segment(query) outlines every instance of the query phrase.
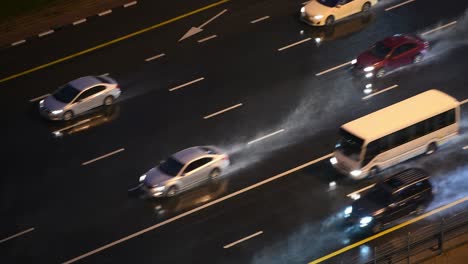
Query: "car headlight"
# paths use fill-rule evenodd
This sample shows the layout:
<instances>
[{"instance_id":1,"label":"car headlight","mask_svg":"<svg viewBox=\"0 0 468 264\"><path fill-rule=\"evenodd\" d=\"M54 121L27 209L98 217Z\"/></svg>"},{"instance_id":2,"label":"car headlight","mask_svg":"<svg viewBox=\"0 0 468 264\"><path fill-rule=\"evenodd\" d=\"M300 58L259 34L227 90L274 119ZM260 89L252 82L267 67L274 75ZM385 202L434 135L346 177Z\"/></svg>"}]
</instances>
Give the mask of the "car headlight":
<instances>
[{"instance_id":1,"label":"car headlight","mask_svg":"<svg viewBox=\"0 0 468 264\"><path fill-rule=\"evenodd\" d=\"M373 73L371 72L367 73L366 73L365 77L367 78L371 78L373 75Z\"/></svg>"},{"instance_id":2,"label":"car headlight","mask_svg":"<svg viewBox=\"0 0 468 264\"><path fill-rule=\"evenodd\" d=\"M366 217L362 217L360 220L360 227L364 227L368 225L373 219L373 217L369 216L364 216Z\"/></svg>"},{"instance_id":3,"label":"car headlight","mask_svg":"<svg viewBox=\"0 0 468 264\"><path fill-rule=\"evenodd\" d=\"M316 15L315 14L314 19L317 19L318 20L323 18L325 16L321 15Z\"/></svg>"},{"instance_id":4,"label":"car headlight","mask_svg":"<svg viewBox=\"0 0 468 264\"><path fill-rule=\"evenodd\" d=\"M350 172L351 175L355 177L360 176L362 172L361 170L354 170Z\"/></svg>"},{"instance_id":5,"label":"car headlight","mask_svg":"<svg viewBox=\"0 0 468 264\"><path fill-rule=\"evenodd\" d=\"M330 157L330 163L333 165L337 164L338 162L336 157L332 157L331 159Z\"/></svg>"},{"instance_id":6,"label":"car headlight","mask_svg":"<svg viewBox=\"0 0 468 264\"><path fill-rule=\"evenodd\" d=\"M146 174L143 175L139 177L139 182L143 182L145 180L146 176Z\"/></svg>"},{"instance_id":7,"label":"car headlight","mask_svg":"<svg viewBox=\"0 0 468 264\"><path fill-rule=\"evenodd\" d=\"M374 70L376 68L373 66L368 66L370 67L365 67L364 70L365 72L369 72Z\"/></svg>"},{"instance_id":8,"label":"car headlight","mask_svg":"<svg viewBox=\"0 0 468 264\"><path fill-rule=\"evenodd\" d=\"M353 209L352 206L347 206L349 207L346 207L344 211L344 215L345 217L349 217L352 212Z\"/></svg>"},{"instance_id":9,"label":"car headlight","mask_svg":"<svg viewBox=\"0 0 468 264\"><path fill-rule=\"evenodd\" d=\"M161 192L165 190L165 186L159 186L157 187L156 187L153 189L157 192Z\"/></svg>"},{"instance_id":10,"label":"car headlight","mask_svg":"<svg viewBox=\"0 0 468 264\"><path fill-rule=\"evenodd\" d=\"M305 7L302 7L300 10L301 13L305 13Z\"/></svg>"},{"instance_id":11,"label":"car headlight","mask_svg":"<svg viewBox=\"0 0 468 264\"><path fill-rule=\"evenodd\" d=\"M63 112L63 110L55 110L51 112L52 114L57 115Z\"/></svg>"},{"instance_id":12,"label":"car headlight","mask_svg":"<svg viewBox=\"0 0 468 264\"><path fill-rule=\"evenodd\" d=\"M351 62L352 66L353 65L357 63L357 59L353 59Z\"/></svg>"},{"instance_id":13,"label":"car headlight","mask_svg":"<svg viewBox=\"0 0 468 264\"><path fill-rule=\"evenodd\" d=\"M45 100L44 99L39 102L39 106L42 107L44 106L44 102Z\"/></svg>"}]
</instances>

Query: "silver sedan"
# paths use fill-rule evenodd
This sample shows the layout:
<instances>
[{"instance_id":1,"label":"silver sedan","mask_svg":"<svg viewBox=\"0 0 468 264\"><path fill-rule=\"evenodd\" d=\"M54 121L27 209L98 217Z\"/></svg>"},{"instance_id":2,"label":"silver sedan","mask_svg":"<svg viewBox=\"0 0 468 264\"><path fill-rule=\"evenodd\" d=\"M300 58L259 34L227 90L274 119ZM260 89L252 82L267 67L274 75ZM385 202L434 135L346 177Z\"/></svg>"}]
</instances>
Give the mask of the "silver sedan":
<instances>
[{"instance_id":1,"label":"silver sedan","mask_svg":"<svg viewBox=\"0 0 468 264\"><path fill-rule=\"evenodd\" d=\"M214 146L198 146L186 149L176 153L164 161L158 166L153 168L140 177L140 188L147 194L152 197L160 197L164 196L169 197L174 196L181 192L188 190L204 182L217 179L225 169L229 166L230 162L228 155L222 150Z\"/></svg>"},{"instance_id":2,"label":"silver sedan","mask_svg":"<svg viewBox=\"0 0 468 264\"><path fill-rule=\"evenodd\" d=\"M52 94L39 102L39 108L41 115L50 120L63 120L67 121L80 114L102 105L110 105L119 97L121 92L116 81L114 79L104 76L87 76L76 79L61 87Z\"/></svg>"}]
</instances>

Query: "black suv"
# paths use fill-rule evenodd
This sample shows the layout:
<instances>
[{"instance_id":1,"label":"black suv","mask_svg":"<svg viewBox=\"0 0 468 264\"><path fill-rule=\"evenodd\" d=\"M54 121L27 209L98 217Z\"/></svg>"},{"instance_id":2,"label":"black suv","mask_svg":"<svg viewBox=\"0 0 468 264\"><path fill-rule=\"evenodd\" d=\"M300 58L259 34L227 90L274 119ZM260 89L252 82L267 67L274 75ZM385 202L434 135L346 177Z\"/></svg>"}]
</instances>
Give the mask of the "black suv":
<instances>
[{"instance_id":1,"label":"black suv","mask_svg":"<svg viewBox=\"0 0 468 264\"><path fill-rule=\"evenodd\" d=\"M430 182L428 173L420 169L411 168L397 173L376 184L365 192L361 194L359 199L355 200L352 204L345 209L344 215L347 223L352 225L359 229L371 231L376 234L381 231L385 225L395 220L413 213L422 214L426 206L432 200L432 187Z\"/></svg>"}]
</instances>

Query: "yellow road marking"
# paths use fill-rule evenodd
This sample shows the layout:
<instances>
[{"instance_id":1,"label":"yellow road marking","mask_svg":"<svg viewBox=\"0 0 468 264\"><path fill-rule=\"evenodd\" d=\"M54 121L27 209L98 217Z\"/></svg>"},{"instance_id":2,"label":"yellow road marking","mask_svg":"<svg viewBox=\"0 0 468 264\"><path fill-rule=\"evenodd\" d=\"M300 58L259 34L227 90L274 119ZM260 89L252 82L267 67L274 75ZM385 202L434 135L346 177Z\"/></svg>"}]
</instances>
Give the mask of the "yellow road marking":
<instances>
[{"instance_id":1,"label":"yellow road marking","mask_svg":"<svg viewBox=\"0 0 468 264\"><path fill-rule=\"evenodd\" d=\"M468 196L460 199L446 205L440 207L410 220L388 229L381 232L377 234L343 248L311 262L308 264L317 264L343 253L368 242L392 232L419 221L430 216L467 201L468 200Z\"/></svg>"},{"instance_id":2,"label":"yellow road marking","mask_svg":"<svg viewBox=\"0 0 468 264\"><path fill-rule=\"evenodd\" d=\"M39 66L33 68L4 78L0 79L0 83L2 83L19 77L39 70L71 59L79 56L113 44L141 34L146 32L163 26L174 22L181 19L191 16L195 14L214 7L227 2L230 0L222 0L195 10L171 19L167 20L146 28L140 30L126 35L96 46L76 53Z\"/></svg>"}]
</instances>

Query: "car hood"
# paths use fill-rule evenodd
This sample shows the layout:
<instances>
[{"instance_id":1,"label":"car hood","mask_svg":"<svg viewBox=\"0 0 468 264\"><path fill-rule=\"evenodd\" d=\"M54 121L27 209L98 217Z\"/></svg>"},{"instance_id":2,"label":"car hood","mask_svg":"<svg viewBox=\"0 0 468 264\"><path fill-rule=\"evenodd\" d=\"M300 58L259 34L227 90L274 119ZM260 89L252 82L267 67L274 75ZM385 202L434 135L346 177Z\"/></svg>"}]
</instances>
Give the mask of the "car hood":
<instances>
[{"instance_id":1,"label":"car hood","mask_svg":"<svg viewBox=\"0 0 468 264\"><path fill-rule=\"evenodd\" d=\"M315 0L311 0L306 6L305 4L305 11L308 16L322 15L324 16L328 15L331 11L332 8L326 6L322 4Z\"/></svg>"},{"instance_id":2,"label":"car hood","mask_svg":"<svg viewBox=\"0 0 468 264\"><path fill-rule=\"evenodd\" d=\"M48 95L44 100L44 107L49 110L52 111L63 109L67 104L59 101L52 95Z\"/></svg>"},{"instance_id":3,"label":"car hood","mask_svg":"<svg viewBox=\"0 0 468 264\"><path fill-rule=\"evenodd\" d=\"M370 200L371 199L365 199L361 199L354 201L352 205L353 208L352 215L359 217L370 216L372 216L375 212L384 208L384 206L378 202Z\"/></svg>"},{"instance_id":4,"label":"car hood","mask_svg":"<svg viewBox=\"0 0 468 264\"><path fill-rule=\"evenodd\" d=\"M155 186L161 184L166 181L172 178L173 177L166 174L161 171L156 167L157 168L153 168L146 173L146 176L144 181L147 186Z\"/></svg>"},{"instance_id":5,"label":"car hood","mask_svg":"<svg viewBox=\"0 0 468 264\"><path fill-rule=\"evenodd\" d=\"M356 64L361 67L366 67L371 66L382 61L383 60L379 58L372 55L370 51L366 51L357 57L357 62Z\"/></svg>"}]
</instances>

